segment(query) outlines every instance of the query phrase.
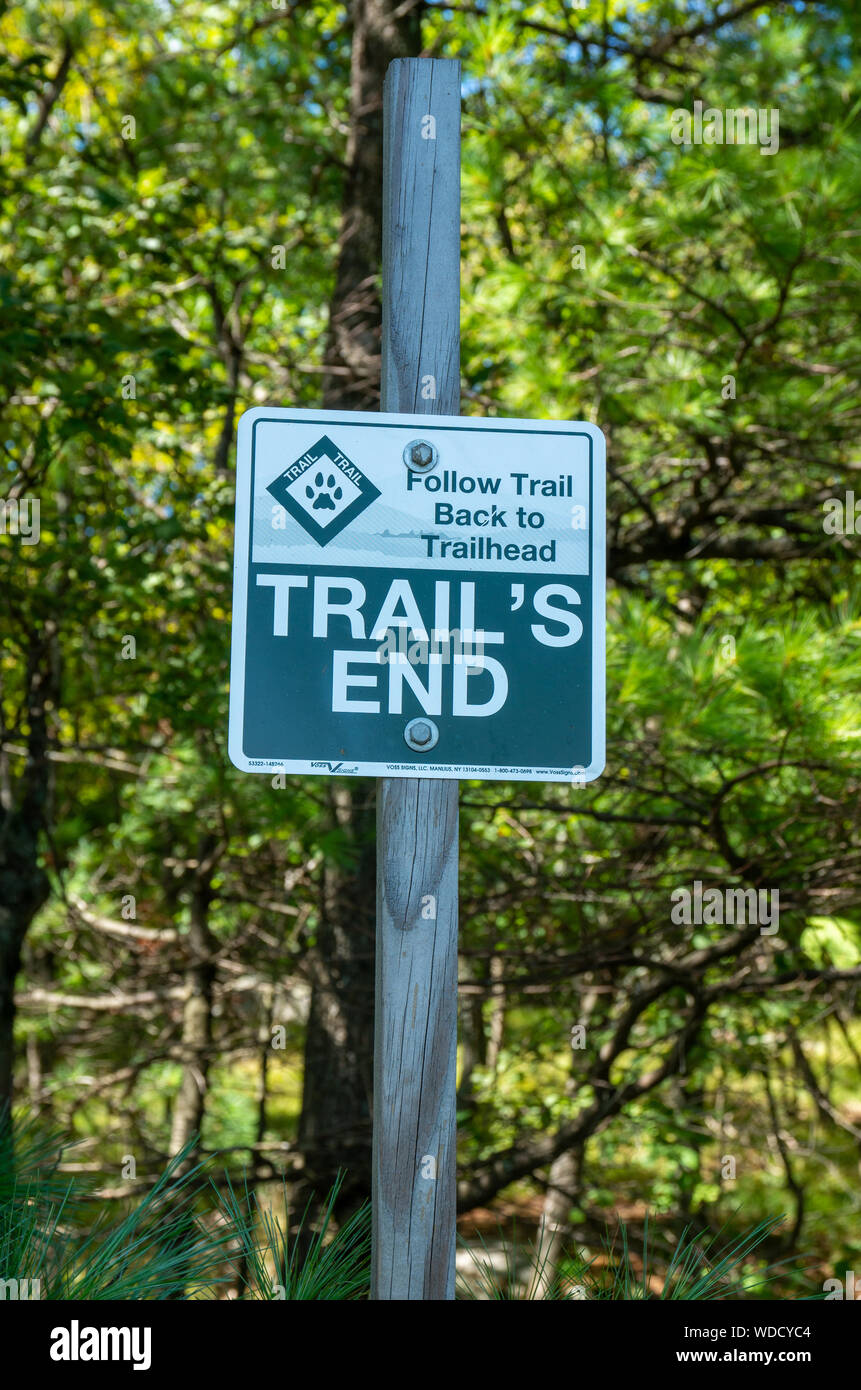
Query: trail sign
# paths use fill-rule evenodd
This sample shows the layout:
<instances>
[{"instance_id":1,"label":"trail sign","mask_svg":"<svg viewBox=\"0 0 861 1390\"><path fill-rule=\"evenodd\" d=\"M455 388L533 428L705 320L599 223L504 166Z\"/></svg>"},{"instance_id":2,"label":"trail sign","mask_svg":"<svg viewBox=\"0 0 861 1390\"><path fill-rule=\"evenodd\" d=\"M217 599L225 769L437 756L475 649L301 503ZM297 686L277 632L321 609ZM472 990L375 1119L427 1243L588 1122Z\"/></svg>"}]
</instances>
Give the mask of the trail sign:
<instances>
[{"instance_id":1,"label":"trail sign","mask_svg":"<svg viewBox=\"0 0 861 1390\"><path fill-rule=\"evenodd\" d=\"M253 772L586 782L600 775L604 762L605 449L601 430L588 423L258 408L245 412L239 423L229 748L235 766Z\"/></svg>"}]
</instances>

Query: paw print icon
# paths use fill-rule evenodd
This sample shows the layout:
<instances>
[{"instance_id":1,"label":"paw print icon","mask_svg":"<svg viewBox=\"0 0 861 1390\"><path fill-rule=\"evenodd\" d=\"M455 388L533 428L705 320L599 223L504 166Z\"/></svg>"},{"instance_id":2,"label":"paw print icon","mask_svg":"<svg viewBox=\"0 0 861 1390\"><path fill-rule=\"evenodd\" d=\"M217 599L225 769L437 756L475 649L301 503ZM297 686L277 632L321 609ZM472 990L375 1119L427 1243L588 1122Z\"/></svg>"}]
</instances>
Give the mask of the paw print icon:
<instances>
[{"instance_id":1,"label":"paw print icon","mask_svg":"<svg viewBox=\"0 0 861 1390\"><path fill-rule=\"evenodd\" d=\"M268 485L267 490L320 546L326 545L380 496L380 491L353 461L328 436L323 436Z\"/></svg>"},{"instance_id":2,"label":"paw print icon","mask_svg":"<svg viewBox=\"0 0 861 1390\"><path fill-rule=\"evenodd\" d=\"M335 476L331 472L325 480L323 472L318 472L314 480L314 485L306 484L305 491L306 497L311 501L313 510L322 509L337 510L336 504L341 500L344 491L337 484Z\"/></svg>"}]
</instances>

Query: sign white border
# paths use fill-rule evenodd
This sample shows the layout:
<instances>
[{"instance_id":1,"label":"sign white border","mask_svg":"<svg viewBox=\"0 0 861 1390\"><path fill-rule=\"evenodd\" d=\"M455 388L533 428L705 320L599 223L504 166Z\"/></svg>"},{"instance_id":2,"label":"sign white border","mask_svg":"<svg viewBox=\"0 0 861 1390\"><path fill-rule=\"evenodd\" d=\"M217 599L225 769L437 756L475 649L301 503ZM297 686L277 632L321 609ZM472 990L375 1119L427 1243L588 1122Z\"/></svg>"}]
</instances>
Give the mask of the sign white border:
<instances>
[{"instance_id":1,"label":"sign white border","mask_svg":"<svg viewBox=\"0 0 861 1390\"><path fill-rule=\"evenodd\" d=\"M595 779L604 771L606 702L605 677L606 543L606 443L600 428L588 422L469 417L255 407L244 412L238 423L233 598L228 746L230 760L239 770L266 775L289 774L555 782L584 783ZM486 433L522 428L537 432L570 433L573 427L591 437L591 495L590 574L592 585L592 763L585 769L516 768L403 762L397 763L306 760L267 761L247 758L242 749L248 576L250 561L252 454L253 425L259 419L298 421L329 426L394 422L418 430L436 427L475 429Z\"/></svg>"}]
</instances>

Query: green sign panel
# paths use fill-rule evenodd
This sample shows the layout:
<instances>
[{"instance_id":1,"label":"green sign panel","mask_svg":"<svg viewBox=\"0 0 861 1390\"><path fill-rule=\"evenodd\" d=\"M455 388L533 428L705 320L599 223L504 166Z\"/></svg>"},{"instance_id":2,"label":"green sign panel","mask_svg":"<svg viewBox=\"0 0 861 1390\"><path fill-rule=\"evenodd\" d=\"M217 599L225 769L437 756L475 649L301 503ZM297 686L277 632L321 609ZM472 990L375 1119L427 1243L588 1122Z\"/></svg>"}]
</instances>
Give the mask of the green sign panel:
<instances>
[{"instance_id":1,"label":"green sign panel","mask_svg":"<svg viewBox=\"0 0 861 1390\"><path fill-rule=\"evenodd\" d=\"M250 772L587 782L600 774L604 765L605 444L599 428L584 423L257 408L244 413L239 425L229 747L233 764Z\"/></svg>"}]
</instances>

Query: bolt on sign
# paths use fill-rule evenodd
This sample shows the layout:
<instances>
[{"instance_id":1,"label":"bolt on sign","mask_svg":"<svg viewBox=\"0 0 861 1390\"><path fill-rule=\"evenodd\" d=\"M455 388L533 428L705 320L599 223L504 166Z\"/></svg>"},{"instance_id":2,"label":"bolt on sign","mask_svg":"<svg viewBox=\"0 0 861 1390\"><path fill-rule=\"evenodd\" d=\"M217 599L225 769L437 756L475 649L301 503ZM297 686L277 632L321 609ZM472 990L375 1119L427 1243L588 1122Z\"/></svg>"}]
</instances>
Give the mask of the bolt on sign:
<instances>
[{"instance_id":1,"label":"bolt on sign","mask_svg":"<svg viewBox=\"0 0 861 1390\"><path fill-rule=\"evenodd\" d=\"M600 775L604 765L605 441L600 429L589 423L254 408L239 422L229 740L230 758L239 769L254 772L586 782Z\"/></svg>"}]
</instances>

